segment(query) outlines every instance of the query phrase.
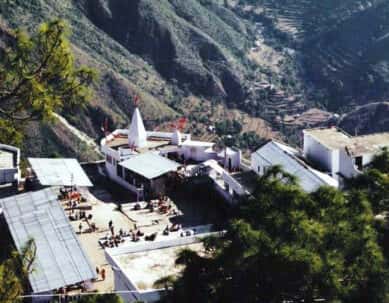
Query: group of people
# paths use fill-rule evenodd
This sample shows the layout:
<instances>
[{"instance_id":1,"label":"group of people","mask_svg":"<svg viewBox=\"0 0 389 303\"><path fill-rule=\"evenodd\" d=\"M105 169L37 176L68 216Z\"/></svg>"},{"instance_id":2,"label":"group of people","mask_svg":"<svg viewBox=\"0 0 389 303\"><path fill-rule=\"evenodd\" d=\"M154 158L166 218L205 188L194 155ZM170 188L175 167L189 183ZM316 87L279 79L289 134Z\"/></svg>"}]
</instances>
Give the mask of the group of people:
<instances>
[{"instance_id":1,"label":"group of people","mask_svg":"<svg viewBox=\"0 0 389 303\"><path fill-rule=\"evenodd\" d=\"M169 225L167 225L163 232L163 235L169 235L171 231L172 232L176 232L182 229L182 225L180 224L174 223L176 224L173 224L170 228Z\"/></svg>"},{"instance_id":2,"label":"group of people","mask_svg":"<svg viewBox=\"0 0 389 303\"><path fill-rule=\"evenodd\" d=\"M104 239L101 243L103 247L113 248L114 247L118 247L120 243L121 243L125 242L125 238L130 238L132 242L136 242L140 240L144 235L144 234L141 230L137 228L136 224L135 223L134 230L131 229L127 232L121 228L120 228L118 233L116 235L114 226L112 221L111 219L108 223L108 230L109 228L111 234L109 236L108 234L102 239Z\"/></svg>"},{"instance_id":3,"label":"group of people","mask_svg":"<svg viewBox=\"0 0 389 303\"><path fill-rule=\"evenodd\" d=\"M156 201L148 201L145 207L146 210L147 208L150 212L154 212L157 208L161 214L177 214L177 211L173 208L172 204L167 196L161 196L156 203ZM142 206L138 203L134 206L134 210L140 210Z\"/></svg>"}]
</instances>

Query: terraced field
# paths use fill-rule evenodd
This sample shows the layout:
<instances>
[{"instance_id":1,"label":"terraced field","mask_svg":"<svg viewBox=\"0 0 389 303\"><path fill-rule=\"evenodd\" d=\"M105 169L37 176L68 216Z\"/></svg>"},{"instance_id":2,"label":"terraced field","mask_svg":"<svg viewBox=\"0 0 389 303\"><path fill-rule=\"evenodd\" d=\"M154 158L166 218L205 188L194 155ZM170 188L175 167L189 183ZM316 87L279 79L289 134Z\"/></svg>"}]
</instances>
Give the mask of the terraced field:
<instances>
[{"instance_id":1,"label":"terraced field","mask_svg":"<svg viewBox=\"0 0 389 303\"><path fill-rule=\"evenodd\" d=\"M387 99L389 95L388 87L389 81L389 55L387 51L389 44L389 2L384 0L325 0L321 1L309 0L264 0L256 1L244 0L246 4L255 5L261 8L261 13L256 15L255 19L265 23L269 30L269 24L274 25L270 32L270 37L275 47L283 47L288 46L294 48L299 54L303 77L306 84L313 85L310 98L331 110L349 109L356 105ZM320 95L314 92L320 90Z\"/></svg>"}]
</instances>

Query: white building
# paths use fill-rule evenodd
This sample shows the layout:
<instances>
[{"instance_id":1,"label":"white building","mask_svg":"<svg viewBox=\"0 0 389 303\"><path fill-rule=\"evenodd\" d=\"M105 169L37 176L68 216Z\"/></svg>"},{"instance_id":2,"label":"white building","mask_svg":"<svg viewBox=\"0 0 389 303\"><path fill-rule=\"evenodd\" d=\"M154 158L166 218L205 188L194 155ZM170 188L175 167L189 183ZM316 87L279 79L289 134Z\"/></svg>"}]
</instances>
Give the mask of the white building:
<instances>
[{"instance_id":1,"label":"white building","mask_svg":"<svg viewBox=\"0 0 389 303\"><path fill-rule=\"evenodd\" d=\"M235 171L240 169L241 168L242 158L242 151L239 149L231 147L225 147L218 155L218 157L223 160L221 160L223 167L229 171Z\"/></svg>"},{"instance_id":2,"label":"white building","mask_svg":"<svg viewBox=\"0 0 389 303\"><path fill-rule=\"evenodd\" d=\"M217 160L221 166L231 171L239 170L241 163L241 151L237 149L227 148L219 153L215 149L215 143L192 140L190 134L185 134L176 129L172 132L146 131L139 109L135 108L129 129L118 129L101 140L101 150L105 157L105 174L112 180L125 187L134 193L140 198L144 197L147 188L150 193L158 193L157 186L163 187L161 182L156 182L155 178L160 178L162 174L151 178L145 177L150 169L158 170L157 165L163 171L163 175L170 174L173 172L171 162L167 158L181 162L184 166L191 162L200 163L210 160ZM151 152L153 156L149 155L145 157L153 157L154 161L142 162L141 172L133 170L134 164L144 157L137 157L141 154L146 154ZM176 163L175 168L177 169L181 166ZM132 166L128 167L130 161Z\"/></svg>"},{"instance_id":3,"label":"white building","mask_svg":"<svg viewBox=\"0 0 389 303\"><path fill-rule=\"evenodd\" d=\"M0 144L0 184L6 184L10 183L14 184L18 184L20 180L21 176L19 165L20 165L20 149L15 147L3 144Z\"/></svg>"},{"instance_id":4,"label":"white building","mask_svg":"<svg viewBox=\"0 0 389 303\"><path fill-rule=\"evenodd\" d=\"M304 156L309 160L315 163L324 169L330 172L334 178L342 177L349 178L353 177L360 173L364 167L370 163L376 154L380 152L383 147L389 147L389 133L380 133L362 136L351 136L336 128L327 128L325 129L311 129L303 131L304 137Z\"/></svg>"},{"instance_id":5,"label":"white building","mask_svg":"<svg viewBox=\"0 0 389 303\"><path fill-rule=\"evenodd\" d=\"M166 290L163 286L154 284L160 279L169 276L178 276L184 268L176 264L177 254L184 249L190 249L200 253L204 252L203 239L210 236L219 236L224 232L211 232L212 225L203 225L185 228L181 231L183 232L196 230L195 234L183 237L172 234L168 236L158 237L156 241L150 242L146 241L142 241L121 246L117 248L111 248L105 249L105 256L108 263L113 268L114 282L114 291L118 292L125 303L132 303L136 301L140 301L148 303L155 302L159 302Z\"/></svg>"},{"instance_id":6,"label":"white building","mask_svg":"<svg viewBox=\"0 0 389 303\"><path fill-rule=\"evenodd\" d=\"M338 182L330 176L311 167L302 160L301 154L298 150L273 140L268 142L261 147L254 153L251 156L251 169L261 176L272 166L279 165L287 172L297 177L300 185L307 192L312 192L323 186L329 186L338 187Z\"/></svg>"},{"instance_id":7,"label":"white building","mask_svg":"<svg viewBox=\"0 0 389 303\"><path fill-rule=\"evenodd\" d=\"M200 162L206 161L210 159L215 159L217 156L217 152L213 150L214 143L210 142L195 141L191 140L187 140L183 142L178 150L178 153L182 156L184 160L191 160L195 161Z\"/></svg>"}]
</instances>

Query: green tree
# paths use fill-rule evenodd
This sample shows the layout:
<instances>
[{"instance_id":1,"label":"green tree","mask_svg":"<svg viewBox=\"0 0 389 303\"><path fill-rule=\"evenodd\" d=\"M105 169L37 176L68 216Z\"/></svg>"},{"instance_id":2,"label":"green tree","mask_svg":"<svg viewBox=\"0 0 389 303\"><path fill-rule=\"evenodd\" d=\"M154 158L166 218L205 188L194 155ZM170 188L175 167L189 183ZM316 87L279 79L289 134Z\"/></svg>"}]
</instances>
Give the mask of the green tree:
<instances>
[{"instance_id":1,"label":"green tree","mask_svg":"<svg viewBox=\"0 0 389 303\"><path fill-rule=\"evenodd\" d=\"M379 214L385 211L389 211L389 150L385 147L373 160L369 166L369 168L359 175L353 179L347 180L346 187L350 189L356 189L364 192L368 196L373 208L374 214Z\"/></svg>"},{"instance_id":2,"label":"green tree","mask_svg":"<svg viewBox=\"0 0 389 303\"><path fill-rule=\"evenodd\" d=\"M313 302L319 298L327 301L356 302L382 302L385 295L387 277L385 260L374 227L374 217L369 201L363 192L357 191L341 192L332 188L322 188L313 194L304 193L299 186L295 177L284 172L278 167L274 167L259 179L253 197L242 203L239 216L231 222L224 237L208 239L205 243L207 254L203 257L194 252L184 252L177 258L177 263L185 265L183 273L173 284L173 289L166 297L167 302Z\"/></svg>"},{"instance_id":3,"label":"green tree","mask_svg":"<svg viewBox=\"0 0 389 303\"><path fill-rule=\"evenodd\" d=\"M382 149L382 152L377 155L376 155L371 164L371 167L378 170L383 173L388 174L389 174L389 149L386 147Z\"/></svg>"},{"instance_id":4,"label":"green tree","mask_svg":"<svg viewBox=\"0 0 389 303\"><path fill-rule=\"evenodd\" d=\"M6 48L0 51L1 56L0 65L0 141L12 144L20 142L24 127L29 120L50 120L53 116L53 112L63 110L76 105L83 105L90 97L91 93L88 87L96 78L95 71L83 66L76 67L75 60L70 46L69 39L70 32L67 25L62 20L54 20L41 25L37 31L31 36L20 30L15 31L13 38Z\"/></svg>"},{"instance_id":5,"label":"green tree","mask_svg":"<svg viewBox=\"0 0 389 303\"><path fill-rule=\"evenodd\" d=\"M35 259L36 252L36 248L34 243L31 239L22 250L19 254L17 251L12 252L11 257L5 261L0 265L0 302L5 303L13 303L21 301L20 296L23 295L24 291L28 286L28 275L33 269L33 263Z\"/></svg>"}]
</instances>

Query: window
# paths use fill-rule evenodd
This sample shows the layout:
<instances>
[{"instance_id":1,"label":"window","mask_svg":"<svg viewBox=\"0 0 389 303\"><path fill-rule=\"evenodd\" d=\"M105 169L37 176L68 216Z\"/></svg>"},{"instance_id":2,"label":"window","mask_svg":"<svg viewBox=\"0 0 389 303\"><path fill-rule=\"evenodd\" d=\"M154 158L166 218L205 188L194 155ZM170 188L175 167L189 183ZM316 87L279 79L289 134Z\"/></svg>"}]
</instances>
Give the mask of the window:
<instances>
[{"instance_id":1,"label":"window","mask_svg":"<svg viewBox=\"0 0 389 303\"><path fill-rule=\"evenodd\" d=\"M258 166L257 170L258 168L258 173L261 173L261 166Z\"/></svg>"},{"instance_id":2,"label":"window","mask_svg":"<svg viewBox=\"0 0 389 303\"><path fill-rule=\"evenodd\" d=\"M122 166L118 165L117 166L117 175L121 178L123 178L123 170Z\"/></svg>"},{"instance_id":3,"label":"window","mask_svg":"<svg viewBox=\"0 0 389 303\"><path fill-rule=\"evenodd\" d=\"M363 157L361 156L359 156L355 158L355 165L357 166L358 170L362 170L363 168Z\"/></svg>"}]
</instances>

